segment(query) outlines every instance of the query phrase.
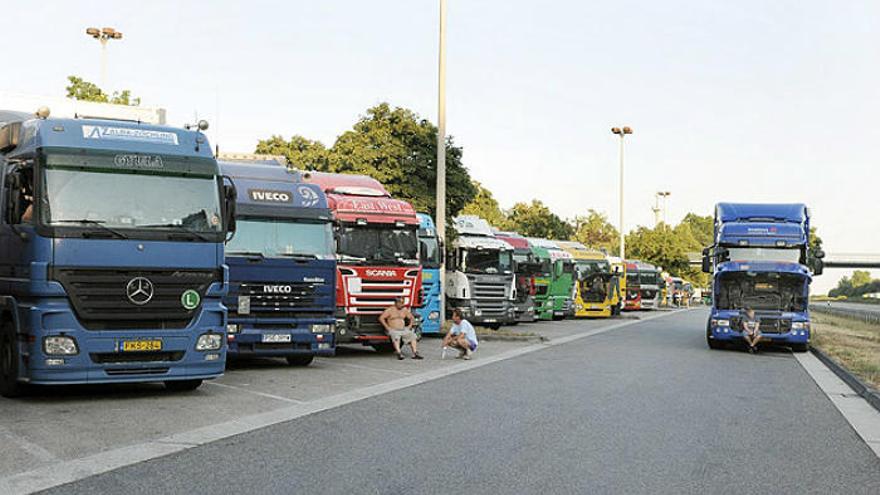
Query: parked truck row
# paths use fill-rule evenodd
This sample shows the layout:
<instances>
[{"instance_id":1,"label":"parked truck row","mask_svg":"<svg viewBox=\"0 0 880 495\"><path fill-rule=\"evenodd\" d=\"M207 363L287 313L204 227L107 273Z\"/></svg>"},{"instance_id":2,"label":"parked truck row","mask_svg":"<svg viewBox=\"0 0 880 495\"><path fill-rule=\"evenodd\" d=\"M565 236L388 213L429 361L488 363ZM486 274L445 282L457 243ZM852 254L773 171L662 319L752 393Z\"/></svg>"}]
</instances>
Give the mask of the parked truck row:
<instances>
[{"instance_id":1,"label":"parked truck row","mask_svg":"<svg viewBox=\"0 0 880 495\"><path fill-rule=\"evenodd\" d=\"M372 177L297 170L280 157L246 154L214 154L204 133L207 123L183 129L112 118L54 118L44 109L38 115L0 110L0 394L15 397L29 384L45 385L161 381L171 390L190 390L223 373L228 358L283 357L290 365L307 366L317 356L333 356L339 344L360 344L386 352L392 346L377 317L399 297L416 315L411 324L422 334L442 334L441 321L455 308L472 322L489 328L570 317L613 317L625 310L656 307L660 269L644 263L614 258L576 242L528 238L513 232L499 232L481 218L465 215L454 220L457 236L444 246L431 217L392 195Z\"/></svg>"}]
</instances>

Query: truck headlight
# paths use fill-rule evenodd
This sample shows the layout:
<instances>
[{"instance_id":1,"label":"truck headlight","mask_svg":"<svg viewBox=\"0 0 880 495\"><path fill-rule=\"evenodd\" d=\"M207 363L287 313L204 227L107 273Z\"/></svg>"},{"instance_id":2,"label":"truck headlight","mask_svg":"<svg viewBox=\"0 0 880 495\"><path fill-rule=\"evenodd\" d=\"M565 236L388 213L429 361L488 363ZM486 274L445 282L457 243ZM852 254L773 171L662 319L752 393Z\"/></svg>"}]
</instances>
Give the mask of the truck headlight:
<instances>
[{"instance_id":1,"label":"truck headlight","mask_svg":"<svg viewBox=\"0 0 880 495\"><path fill-rule=\"evenodd\" d=\"M730 325L730 320L726 319L714 319L712 320L713 326L720 327L729 327Z\"/></svg>"},{"instance_id":2,"label":"truck headlight","mask_svg":"<svg viewBox=\"0 0 880 495\"><path fill-rule=\"evenodd\" d=\"M236 334L240 332L240 325L236 324L227 324L226 328L228 334Z\"/></svg>"},{"instance_id":3,"label":"truck headlight","mask_svg":"<svg viewBox=\"0 0 880 495\"><path fill-rule=\"evenodd\" d=\"M43 339L43 349L45 354L50 355L76 355L79 353L77 344L74 338L66 336L48 336Z\"/></svg>"},{"instance_id":4,"label":"truck headlight","mask_svg":"<svg viewBox=\"0 0 880 495\"><path fill-rule=\"evenodd\" d=\"M428 319L431 320L438 320L439 318L439 311L431 311L428 316Z\"/></svg>"},{"instance_id":5,"label":"truck headlight","mask_svg":"<svg viewBox=\"0 0 880 495\"><path fill-rule=\"evenodd\" d=\"M333 329L331 324L311 324L310 327L312 333L332 333Z\"/></svg>"},{"instance_id":6,"label":"truck headlight","mask_svg":"<svg viewBox=\"0 0 880 495\"><path fill-rule=\"evenodd\" d=\"M221 335L217 333L207 333L199 336L195 348L198 351L213 351L221 349L222 342Z\"/></svg>"},{"instance_id":7,"label":"truck headlight","mask_svg":"<svg viewBox=\"0 0 880 495\"><path fill-rule=\"evenodd\" d=\"M809 328L809 322L792 322L792 327L791 325L792 330L804 330Z\"/></svg>"}]
</instances>

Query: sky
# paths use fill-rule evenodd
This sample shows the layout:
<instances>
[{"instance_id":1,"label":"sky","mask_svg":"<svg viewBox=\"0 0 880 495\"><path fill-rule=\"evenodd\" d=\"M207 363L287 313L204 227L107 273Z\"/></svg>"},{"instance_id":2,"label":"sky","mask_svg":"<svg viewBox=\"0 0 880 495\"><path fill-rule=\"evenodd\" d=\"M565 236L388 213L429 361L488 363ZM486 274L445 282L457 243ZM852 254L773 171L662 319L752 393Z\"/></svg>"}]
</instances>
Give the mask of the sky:
<instances>
[{"instance_id":1,"label":"sky","mask_svg":"<svg viewBox=\"0 0 880 495\"><path fill-rule=\"evenodd\" d=\"M474 178L489 187L504 208L537 197L565 218L596 209L618 223L618 146L610 127L629 125L635 132L625 140L625 229L653 224L654 192L669 191L667 219L674 224L690 211L710 216L717 201L806 202L828 253L879 253L880 221L876 204L880 102L880 2L872 1L592 1L448 0L447 63L447 131L464 150L464 162ZM210 140L224 151L251 151L260 138L298 134L330 144L372 105L385 101L437 122L438 0L217 1L67 1L17 2L2 0L7 62L0 71L0 91L62 96L68 74L100 82L100 45L84 33L86 27L114 26L125 37L108 45L106 89L130 89L147 106L166 107L171 125L208 119ZM814 292L826 292L846 271L830 270L814 281Z\"/></svg>"}]
</instances>

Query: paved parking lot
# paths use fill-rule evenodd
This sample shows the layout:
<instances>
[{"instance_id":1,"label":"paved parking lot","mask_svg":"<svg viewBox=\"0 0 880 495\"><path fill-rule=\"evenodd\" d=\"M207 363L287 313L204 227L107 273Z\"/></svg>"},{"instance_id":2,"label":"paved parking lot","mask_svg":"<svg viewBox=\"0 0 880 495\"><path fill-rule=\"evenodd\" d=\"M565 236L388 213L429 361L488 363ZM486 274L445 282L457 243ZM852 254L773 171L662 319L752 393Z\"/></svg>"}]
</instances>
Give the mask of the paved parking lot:
<instances>
[{"instance_id":1,"label":"paved parking lot","mask_svg":"<svg viewBox=\"0 0 880 495\"><path fill-rule=\"evenodd\" d=\"M377 354L369 348L353 347L340 349L337 357L318 359L307 368L288 367L282 360L256 360L232 364L223 378L205 384L198 390L188 393L170 393L159 384L100 386L76 386L38 390L27 397L14 400L0 398L0 442L3 446L3 454L0 458L0 487L5 477L130 446L135 446L197 431L210 431L212 425L240 424L244 430L254 418L295 406L330 404L335 397L347 400L360 394L365 397L380 393L384 384L408 385L400 379L426 379L458 369L466 370L484 360L490 360L537 344L532 342L483 341L473 361L440 360L440 339L427 337L422 343L423 361L407 360L399 361L388 355ZM551 341L633 321L634 314L620 320L604 320L545 322L514 327L518 331L539 333Z\"/></svg>"}]
</instances>

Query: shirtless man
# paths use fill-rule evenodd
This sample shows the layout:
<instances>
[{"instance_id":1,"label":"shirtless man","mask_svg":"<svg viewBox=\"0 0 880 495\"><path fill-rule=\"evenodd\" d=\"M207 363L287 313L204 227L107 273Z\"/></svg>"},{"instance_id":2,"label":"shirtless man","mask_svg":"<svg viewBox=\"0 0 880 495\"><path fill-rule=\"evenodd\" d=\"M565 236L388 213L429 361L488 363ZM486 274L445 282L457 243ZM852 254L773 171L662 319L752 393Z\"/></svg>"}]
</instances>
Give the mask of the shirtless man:
<instances>
[{"instance_id":1,"label":"shirtless man","mask_svg":"<svg viewBox=\"0 0 880 495\"><path fill-rule=\"evenodd\" d=\"M411 346L413 353L412 359L420 360L424 358L418 354L417 347L417 339L415 334L411 328L407 325L407 321L411 322L414 321L414 317L409 308L405 308L403 297L399 297L395 299L394 305L386 309L379 317L379 321L384 327L390 338L398 360L403 360L404 357L401 351L401 341Z\"/></svg>"}]
</instances>

